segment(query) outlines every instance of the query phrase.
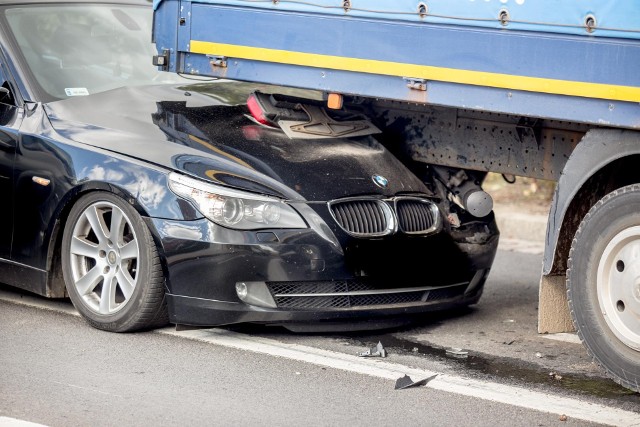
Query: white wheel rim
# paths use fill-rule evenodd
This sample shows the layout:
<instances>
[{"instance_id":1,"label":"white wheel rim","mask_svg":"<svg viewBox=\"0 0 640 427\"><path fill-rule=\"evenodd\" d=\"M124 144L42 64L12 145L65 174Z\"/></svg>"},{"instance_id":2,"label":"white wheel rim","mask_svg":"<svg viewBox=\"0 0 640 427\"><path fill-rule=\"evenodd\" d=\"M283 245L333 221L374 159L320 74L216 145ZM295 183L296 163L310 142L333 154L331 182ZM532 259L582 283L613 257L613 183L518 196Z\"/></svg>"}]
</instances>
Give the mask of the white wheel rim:
<instances>
[{"instance_id":1,"label":"white wheel rim","mask_svg":"<svg viewBox=\"0 0 640 427\"><path fill-rule=\"evenodd\" d=\"M114 204L106 202L96 202L83 211L73 228L70 249L70 259L73 284L85 305L93 312L104 315L116 313L124 307L130 300L138 281L139 244L130 221L124 212Z\"/></svg>"},{"instance_id":2,"label":"white wheel rim","mask_svg":"<svg viewBox=\"0 0 640 427\"><path fill-rule=\"evenodd\" d=\"M632 226L615 235L606 247L599 262L597 273L597 292L600 309L609 328L619 340L632 349L640 352L640 226Z\"/></svg>"}]
</instances>

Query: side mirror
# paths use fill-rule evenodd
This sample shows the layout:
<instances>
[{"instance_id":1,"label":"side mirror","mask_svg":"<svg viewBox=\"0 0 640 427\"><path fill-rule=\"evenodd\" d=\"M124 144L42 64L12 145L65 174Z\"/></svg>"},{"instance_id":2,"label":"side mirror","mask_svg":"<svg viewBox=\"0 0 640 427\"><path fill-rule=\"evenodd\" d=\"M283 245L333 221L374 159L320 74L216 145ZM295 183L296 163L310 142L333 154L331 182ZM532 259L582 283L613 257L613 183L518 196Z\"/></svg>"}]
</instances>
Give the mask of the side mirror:
<instances>
[{"instance_id":1,"label":"side mirror","mask_svg":"<svg viewBox=\"0 0 640 427\"><path fill-rule=\"evenodd\" d=\"M3 87L0 86L0 102L4 100L5 98L10 97L10 92L7 88Z\"/></svg>"}]
</instances>

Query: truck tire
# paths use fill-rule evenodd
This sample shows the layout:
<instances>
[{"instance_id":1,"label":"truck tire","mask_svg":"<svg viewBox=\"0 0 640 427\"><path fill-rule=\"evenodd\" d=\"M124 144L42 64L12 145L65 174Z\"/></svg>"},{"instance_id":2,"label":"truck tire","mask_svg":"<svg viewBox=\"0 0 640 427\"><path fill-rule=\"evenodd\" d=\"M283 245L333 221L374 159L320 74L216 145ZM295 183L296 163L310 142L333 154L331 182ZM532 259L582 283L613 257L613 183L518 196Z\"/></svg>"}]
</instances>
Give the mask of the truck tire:
<instances>
[{"instance_id":1,"label":"truck tire","mask_svg":"<svg viewBox=\"0 0 640 427\"><path fill-rule=\"evenodd\" d=\"M573 239L568 262L567 279L567 289L570 311L579 336L593 360L603 368L612 379L623 386L635 391L640 391L640 184L634 184L613 191L596 203L584 217Z\"/></svg>"},{"instance_id":2,"label":"truck tire","mask_svg":"<svg viewBox=\"0 0 640 427\"><path fill-rule=\"evenodd\" d=\"M131 205L116 195L105 192L93 192L80 198L72 208L65 226L62 243L62 267L68 294L76 308L89 324L96 328L113 332L128 332L162 326L168 322L164 288L164 277L155 243L147 226L138 213Z\"/></svg>"}]
</instances>

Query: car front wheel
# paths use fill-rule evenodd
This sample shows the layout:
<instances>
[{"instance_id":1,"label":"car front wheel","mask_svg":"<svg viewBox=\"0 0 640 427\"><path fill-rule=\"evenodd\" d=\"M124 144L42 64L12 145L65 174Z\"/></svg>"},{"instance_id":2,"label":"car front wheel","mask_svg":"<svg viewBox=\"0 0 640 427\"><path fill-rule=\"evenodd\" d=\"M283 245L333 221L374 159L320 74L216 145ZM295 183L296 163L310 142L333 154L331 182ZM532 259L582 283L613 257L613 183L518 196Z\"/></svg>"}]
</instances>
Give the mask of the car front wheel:
<instances>
[{"instance_id":1,"label":"car front wheel","mask_svg":"<svg viewBox=\"0 0 640 427\"><path fill-rule=\"evenodd\" d=\"M94 192L80 198L71 210L64 231L62 246L62 265L67 291L74 305L87 322L99 329L115 332L128 332L160 326L167 323L167 310L164 295L164 279L156 246L148 228L136 210L118 196L104 192Z\"/></svg>"}]
</instances>

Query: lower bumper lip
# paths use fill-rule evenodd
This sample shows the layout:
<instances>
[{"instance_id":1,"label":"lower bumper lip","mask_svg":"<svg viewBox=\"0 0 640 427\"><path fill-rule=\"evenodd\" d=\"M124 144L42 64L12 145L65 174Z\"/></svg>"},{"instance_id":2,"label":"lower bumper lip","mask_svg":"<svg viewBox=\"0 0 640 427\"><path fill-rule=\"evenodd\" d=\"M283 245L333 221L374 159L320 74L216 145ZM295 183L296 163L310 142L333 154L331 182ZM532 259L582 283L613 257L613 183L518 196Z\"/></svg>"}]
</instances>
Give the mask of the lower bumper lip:
<instances>
[{"instance_id":1,"label":"lower bumper lip","mask_svg":"<svg viewBox=\"0 0 640 427\"><path fill-rule=\"evenodd\" d=\"M312 310L290 310L263 308L240 303L218 301L168 294L167 299L171 322L175 324L208 327L242 323L259 323L272 324L301 323L311 323L339 321L371 321L382 318L409 316L429 312L433 312L458 306L462 304L470 304L474 302L477 294L464 295L458 298L419 304L399 304L375 308L359 307L361 308Z\"/></svg>"}]
</instances>

